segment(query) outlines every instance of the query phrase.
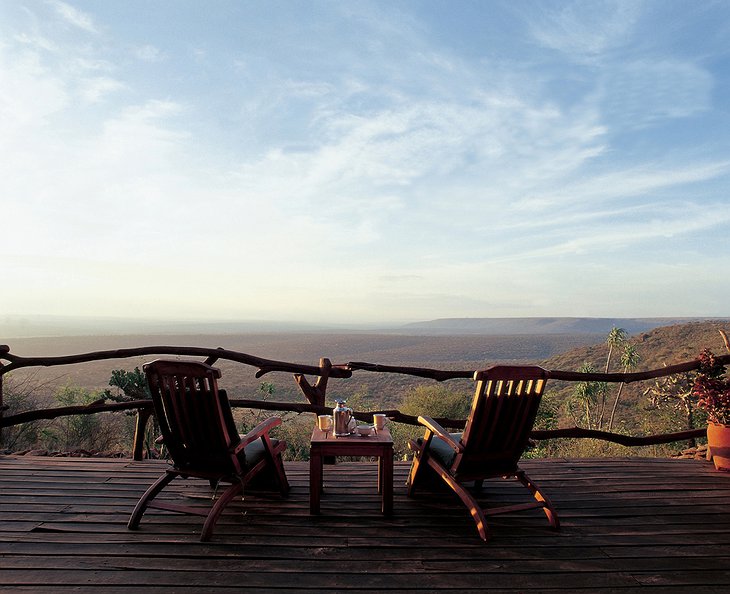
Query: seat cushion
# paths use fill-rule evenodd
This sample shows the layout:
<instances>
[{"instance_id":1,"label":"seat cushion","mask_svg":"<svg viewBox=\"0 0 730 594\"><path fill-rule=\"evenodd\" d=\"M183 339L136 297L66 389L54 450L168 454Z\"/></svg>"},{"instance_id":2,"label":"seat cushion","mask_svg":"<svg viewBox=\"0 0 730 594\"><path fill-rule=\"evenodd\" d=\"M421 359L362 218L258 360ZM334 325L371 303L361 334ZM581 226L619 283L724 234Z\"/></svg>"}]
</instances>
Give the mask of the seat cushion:
<instances>
[{"instance_id":1,"label":"seat cushion","mask_svg":"<svg viewBox=\"0 0 730 594\"><path fill-rule=\"evenodd\" d=\"M246 446L244 450L246 459L246 465L250 467L256 464L265 457L265 448L261 439L257 439ZM275 448L279 441L279 440L271 438L272 447Z\"/></svg>"},{"instance_id":2,"label":"seat cushion","mask_svg":"<svg viewBox=\"0 0 730 594\"><path fill-rule=\"evenodd\" d=\"M442 439L436 436L433 436L428 453L434 458L438 460L441 464L447 468L451 466L456 456L456 453L448 443ZM462 433L449 434L456 442L460 441ZM422 445L424 439L420 438L418 440L419 445Z\"/></svg>"}]
</instances>

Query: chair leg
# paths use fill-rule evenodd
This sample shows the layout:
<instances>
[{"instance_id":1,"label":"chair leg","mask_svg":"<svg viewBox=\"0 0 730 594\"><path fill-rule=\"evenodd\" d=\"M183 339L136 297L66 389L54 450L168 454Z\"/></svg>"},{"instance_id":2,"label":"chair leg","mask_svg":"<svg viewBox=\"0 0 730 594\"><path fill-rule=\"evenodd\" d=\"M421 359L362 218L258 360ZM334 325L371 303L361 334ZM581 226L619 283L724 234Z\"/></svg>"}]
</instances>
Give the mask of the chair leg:
<instances>
[{"instance_id":1,"label":"chair leg","mask_svg":"<svg viewBox=\"0 0 730 594\"><path fill-rule=\"evenodd\" d=\"M408 445L409 449L414 452L412 463L408 478L406 482L407 490L407 497L413 497L417 482L422 471L423 457L424 455L423 448L420 448L416 442L412 440L409 440Z\"/></svg>"},{"instance_id":2,"label":"chair leg","mask_svg":"<svg viewBox=\"0 0 730 594\"><path fill-rule=\"evenodd\" d=\"M273 456L273 463L274 471L280 490L282 496L286 496L290 490L290 486L284 470L282 456L281 452L285 449L286 445L284 442L280 442L279 447Z\"/></svg>"},{"instance_id":3,"label":"chair leg","mask_svg":"<svg viewBox=\"0 0 730 594\"><path fill-rule=\"evenodd\" d=\"M475 521L477 530L481 539L487 543L489 536L486 520L486 517L481 507L473 496L458 482L447 472L435 463L431 463L433 468L439 475L456 494L466 506Z\"/></svg>"},{"instance_id":4,"label":"chair leg","mask_svg":"<svg viewBox=\"0 0 730 594\"><path fill-rule=\"evenodd\" d=\"M267 434L262 437L265 453L265 458L248 471L248 476L252 477L262 471L269 471L273 474L273 478L279 489L281 496L284 497L288 494L290 487L283 465L282 453L286 448L286 442L280 440L274 448L272 441Z\"/></svg>"},{"instance_id":5,"label":"chair leg","mask_svg":"<svg viewBox=\"0 0 730 594\"><path fill-rule=\"evenodd\" d=\"M211 508L204 523L200 538L200 542L206 542L211 538L215 525L225 508L237 494L241 492L243 487L241 482L236 481L227 489L223 492L216 502Z\"/></svg>"},{"instance_id":6,"label":"chair leg","mask_svg":"<svg viewBox=\"0 0 730 594\"><path fill-rule=\"evenodd\" d=\"M543 504L543 510L552 528L559 531L560 525L559 520L556 512L550 500L540 489L536 483L526 475L524 471L518 470L515 474L515 476L532 494L535 499Z\"/></svg>"},{"instance_id":7,"label":"chair leg","mask_svg":"<svg viewBox=\"0 0 730 594\"><path fill-rule=\"evenodd\" d=\"M177 475L170 471L162 476L150 486L137 503L132 513L128 522L128 529L132 530L138 528L142 516L146 510L149 504Z\"/></svg>"}]
</instances>

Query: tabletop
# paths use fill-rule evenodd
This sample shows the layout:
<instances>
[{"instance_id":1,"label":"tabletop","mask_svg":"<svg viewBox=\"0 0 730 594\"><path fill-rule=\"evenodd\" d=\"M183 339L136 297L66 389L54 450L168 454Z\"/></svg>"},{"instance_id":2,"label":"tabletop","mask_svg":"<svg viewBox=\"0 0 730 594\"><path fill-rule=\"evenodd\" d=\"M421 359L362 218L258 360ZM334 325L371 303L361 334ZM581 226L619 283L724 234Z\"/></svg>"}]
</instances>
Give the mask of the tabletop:
<instances>
[{"instance_id":1,"label":"tabletop","mask_svg":"<svg viewBox=\"0 0 730 594\"><path fill-rule=\"evenodd\" d=\"M388 445L393 443L392 437L387 427L380 430L367 436L362 436L355 434L347 436L341 436L335 437L332 429L326 432L321 430L315 426L311 438L311 443L315 445L343 443L351 444L360 444L365 445L369 443L375 445Z\"/></svg>"}]
</instances>

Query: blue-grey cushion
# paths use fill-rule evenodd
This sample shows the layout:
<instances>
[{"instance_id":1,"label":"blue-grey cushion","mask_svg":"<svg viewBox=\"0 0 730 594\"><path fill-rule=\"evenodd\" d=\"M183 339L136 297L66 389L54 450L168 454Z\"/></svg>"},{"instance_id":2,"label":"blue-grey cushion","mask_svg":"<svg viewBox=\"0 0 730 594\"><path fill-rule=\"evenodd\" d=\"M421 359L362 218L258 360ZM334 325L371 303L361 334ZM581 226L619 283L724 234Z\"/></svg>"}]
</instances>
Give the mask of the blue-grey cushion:
<instances>
[{"instance_id":1,"label":"blue-grey cushion","mask_svg":"<svg viewBox=\"0 0 730 594\"><path fill-rule=\"evenodd\" d=\"M431 456L438 460L445 467L450 467L456 457L456 453L452 447L444 440L436 436L434 436L431 442L428 452ZM450 434L454 441L459 442L462 435L460 432L455 434ZM418 442L420 446L423 442L423 439L419 437Z\"/></svg>"},{"instance_id":2,"label":"blue-grey cushion","mask_svg":"<svg viewBox=\"0 0 730 594\"><path fill-rule=\"evenodd\" d=\"M246 462L247 466L253 466L265 457L265 449L262 441L260 438L245 446L244 453L245 451ZM278 443L278 439L271 439L272 447L275 447Z\"/></svg>"}]
</instances>

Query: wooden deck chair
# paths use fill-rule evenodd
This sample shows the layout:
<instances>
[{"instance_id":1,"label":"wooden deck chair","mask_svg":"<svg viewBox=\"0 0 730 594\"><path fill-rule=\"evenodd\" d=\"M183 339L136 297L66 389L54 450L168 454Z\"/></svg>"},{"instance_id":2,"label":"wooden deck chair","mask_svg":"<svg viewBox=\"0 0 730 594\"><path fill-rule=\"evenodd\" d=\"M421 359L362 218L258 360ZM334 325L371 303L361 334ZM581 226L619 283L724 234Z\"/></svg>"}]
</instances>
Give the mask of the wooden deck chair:
<instances>
[{"instance_id":1,"label":"wooden deck chair","mask_svg":"<svg viewBox=\"0 0 730 594\"><path fill-rule=\"evenodd\" d=\"M148 488L137 504L128 522L128 529L137 529L142 516L148 507L206 516L200 538L201 542L209 540L218 519L226 506L257 475L268 469L283 496L288 492L289 486L280 456L286 446L285 442L270 438L269 431L281 423L281 419L274 417L268 419L242 437L238 435L229 403L224 391L218 389L217 380L221 375L218 369L200 362L156 360L143 366L149 384L155 412L165 445L174 465ZM209 509L152 500L177 477L195 477L207 479L212 487L230 483Z\"/></svg>"},{"instance_id":2,"label":"wooden deck chair","mask_svg":"<svg viewBox=\"0 0 730 594\"><path fill-rule=\"evenodd\" d=\"M408 481L408 495L413 496L415 490L423 480L428 469L435 472L459 497L474 518L479 535L485 541L489 540L485 516L529 509L542 508L554 530L559 528L558 516L551 503L534 482L519 468L518 463L526 447L549 373L540 367L517 366L498 366L487 370L475 372L474 378L477 383L471 409L463 434L450 434L430 417L418 417L419 422L426 428L424 437L408 444L414 455ZM482 509L474 497L462 483L474 480L476 491L480 491L485 478L514 477L530 491L536 501L529 503Z\"/></svg>"}]
</instances>

